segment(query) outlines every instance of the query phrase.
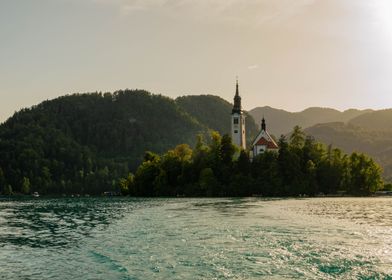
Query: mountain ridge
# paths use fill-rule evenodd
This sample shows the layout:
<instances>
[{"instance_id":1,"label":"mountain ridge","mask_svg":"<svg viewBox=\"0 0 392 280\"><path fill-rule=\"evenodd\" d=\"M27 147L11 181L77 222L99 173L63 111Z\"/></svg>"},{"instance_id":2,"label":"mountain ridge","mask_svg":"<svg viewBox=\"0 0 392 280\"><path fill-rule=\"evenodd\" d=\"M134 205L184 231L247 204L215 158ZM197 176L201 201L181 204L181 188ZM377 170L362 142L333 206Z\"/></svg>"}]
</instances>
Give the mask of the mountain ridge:
<instances>
[{"instance_id":1,"label":"mountain ridge","mask_svg":"<svg viewBox=\"0 0 392 280\"><path fill-rule=\"evenodd\" d=\"M263 116L269 125L270 132L278 136L288 134L295 125L300 125L303 129L319 123L324 123L340 121L347 122L361 115L373 112L375 111L371 109L365 109L361 110L357 109L349 109L342 111L336 109L325 107L310 107L298 112L290 112L282 109L278 109L268 106L261 107L257 107L248 111L250 113L258 124Z\"/></svg>"}]
</instances>

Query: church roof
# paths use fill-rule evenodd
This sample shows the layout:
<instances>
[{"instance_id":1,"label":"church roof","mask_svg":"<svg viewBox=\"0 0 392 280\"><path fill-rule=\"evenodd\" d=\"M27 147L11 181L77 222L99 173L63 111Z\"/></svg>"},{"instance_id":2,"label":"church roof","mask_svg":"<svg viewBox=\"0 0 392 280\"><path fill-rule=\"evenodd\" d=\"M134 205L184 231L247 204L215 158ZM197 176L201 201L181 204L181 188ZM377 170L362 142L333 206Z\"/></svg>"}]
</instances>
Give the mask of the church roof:
<instances>
[{"instance_id":1,"label":"church roof","mask_svg":"<svg viewBox=\"0 0 392 280\"><path fill-rule=\"evenodd\" d=\"M261 123L261 130L252 143L252 147L256 146L257 145L263 145L267 147L267 149L279 149L279 147L274 140L267 131L266 128L266 123L264 118L263 116Z\"/></svg>"},{"instance_id":2,"label":"church roof","mask_svg":"<svg viewBox=\"0 0 392 280\"><path fill-rule=\"evenodd\" d=\"M268 140L263 137L261 137L254 146L257 145L264 145L269 149L278 149L278 146L272 138L269 140Z\"/></svg>"}]
</instances>

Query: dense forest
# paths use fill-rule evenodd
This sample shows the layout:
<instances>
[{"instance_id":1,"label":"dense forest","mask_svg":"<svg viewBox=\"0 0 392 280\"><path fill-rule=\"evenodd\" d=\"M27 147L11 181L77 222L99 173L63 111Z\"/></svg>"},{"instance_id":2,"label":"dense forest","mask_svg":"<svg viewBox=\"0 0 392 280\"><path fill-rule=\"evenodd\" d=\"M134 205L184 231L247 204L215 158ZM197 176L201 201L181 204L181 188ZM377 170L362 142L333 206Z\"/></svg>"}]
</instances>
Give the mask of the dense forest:
<instances>
[{"instance_id":1,"label":"dense forest","mask_svg":"<svg viewBox=\"0 0 392 280\"><path fill-rule=\"evenodd\" d=\"M180 143L195 145L195 135L199 134L208 135L211 128L224 133L228 132L229 117L232 105L220 98L212 96L188 97L179 98L178 101L159 95L154 95L142 90L125 90L112 93L74 94L47 101L28 109L24 109L16 113L4 123L0 125L0 192L7 193L11 192L24 193L35 191L54 194L69 193L86 193L95 194L118 189L118 179L135 170L142 161L145 150L161 153ZM256 125L249 116L247 132L249 136L256 134ZM214 114L212 118L200 118ZM187 108L192 108L191 112L187 113Z\"/></svg>"},{"instance_id":2,"label":"dense forest","mask_svg":"<svg viewBox=\"0 0 392 280\"><path fill-rule=\"evenodd\" d=\"M194 150L185 144L180 145L162 155L147 152L142 163L134 174L130 174L120 181L121 191L132 196L248 196L252 195L273 196L289 196L327 194L334 194L341 192L353 195L368 195L384 187L381 177L381 169L374 161L363 154L353 153L349 155L343 154L341 150L330 147L326 148L296 126L290 136L289 141L283 135L279 140L279 152L266 152L251 160L245 150L238 151L227 134L222 136L214 131L206 143L200 134Z\"/></svg>"}]
</instances>

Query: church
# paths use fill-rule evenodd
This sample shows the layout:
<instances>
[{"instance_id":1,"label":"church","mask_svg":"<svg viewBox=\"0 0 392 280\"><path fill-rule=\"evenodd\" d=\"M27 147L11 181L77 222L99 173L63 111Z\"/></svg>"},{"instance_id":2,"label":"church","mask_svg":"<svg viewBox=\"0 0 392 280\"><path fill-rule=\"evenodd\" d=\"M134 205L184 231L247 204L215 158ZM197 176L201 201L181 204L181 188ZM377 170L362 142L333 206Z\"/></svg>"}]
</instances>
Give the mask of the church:
<instances>
[{"instance_id":1,"label":"church","mask_svg":"<svg viewBox=\"0 0 392 280\"><path fill-rule=\"evenodd\" d=\"M245 120L245 116L241 104L241 98L239 94L239 90L238 79L236 82L236 90L234 98L234 103L231 115L231 133L232 139L234 144L240 147L241 149L246 150L246 143ZM278 152L279 148L277 144L267 131L266 124L264 116L261 122L261 130L253 141L251 146L249 150L250 158L252 158L267 151Z\"/></svg>"}]
</instances>

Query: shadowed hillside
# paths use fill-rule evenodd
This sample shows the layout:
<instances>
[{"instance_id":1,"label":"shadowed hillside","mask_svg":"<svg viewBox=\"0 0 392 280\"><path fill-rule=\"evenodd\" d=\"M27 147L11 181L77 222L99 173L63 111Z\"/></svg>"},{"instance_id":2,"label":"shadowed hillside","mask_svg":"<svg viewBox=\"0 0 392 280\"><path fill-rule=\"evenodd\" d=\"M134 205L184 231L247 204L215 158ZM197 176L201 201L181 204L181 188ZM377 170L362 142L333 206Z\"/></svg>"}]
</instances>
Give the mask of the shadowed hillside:
<instances>
[{"instance_id":1,"label":"shadowed hillside","mask_svg":"<svg viewBox=\"0 0 392 280\"><path fill-rule=\"evenodd\" d=\"M350 121L351 124L370 130L392 130L392 109L388 109L384 110L380 110L366 113L356 117L351 120Z\"/></svg>"}]
</instances>

